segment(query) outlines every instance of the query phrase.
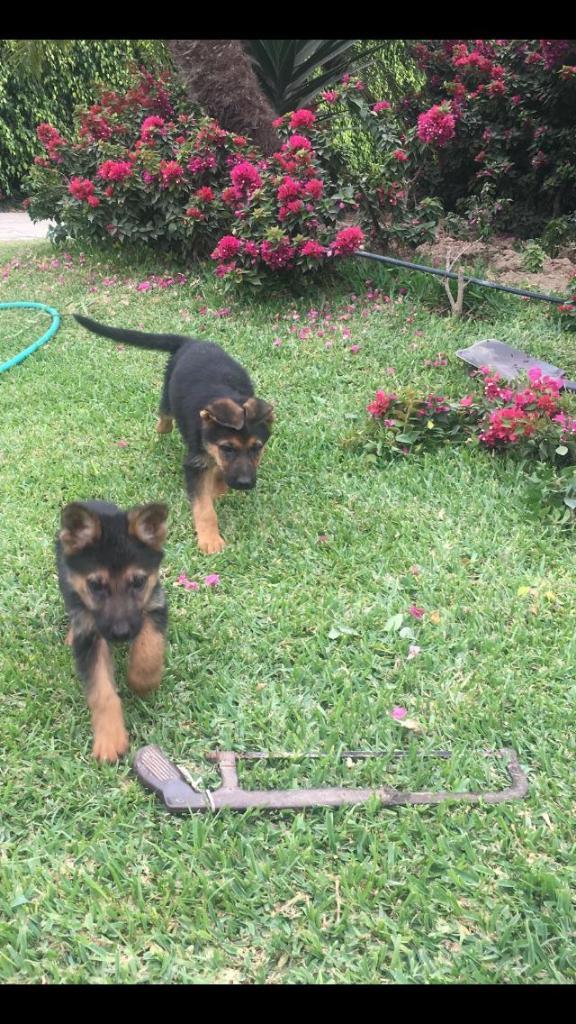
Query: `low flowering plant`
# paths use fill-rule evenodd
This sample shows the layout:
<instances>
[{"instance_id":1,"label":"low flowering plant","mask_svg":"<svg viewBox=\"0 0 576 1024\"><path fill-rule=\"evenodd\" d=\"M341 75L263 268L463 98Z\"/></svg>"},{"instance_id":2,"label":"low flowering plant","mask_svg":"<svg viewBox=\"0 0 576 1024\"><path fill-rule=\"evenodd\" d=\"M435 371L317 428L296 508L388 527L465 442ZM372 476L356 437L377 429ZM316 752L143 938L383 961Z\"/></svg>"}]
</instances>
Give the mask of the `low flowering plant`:
<instances>
[{"instance_id":1,"label":"low flowering plant","mask_svg":"<svg viewBox=\"0 0 576 1024\"><path fill-rule=\"evenodd\" d=\"M576 465L576 415L569 397L561 396L561 382L535 369L529 371L527 382L508 382L484 366L475 376L482 384L482 391L453 400L438 394L418 395L413 388L390 392L378 390L367 408L370 419L368 428L354 438L374 461L386 455L409 455L429 448L466 443L491 452L505 452L521 459L531 459L559 467Z\"/></svg>"}]
</instances>

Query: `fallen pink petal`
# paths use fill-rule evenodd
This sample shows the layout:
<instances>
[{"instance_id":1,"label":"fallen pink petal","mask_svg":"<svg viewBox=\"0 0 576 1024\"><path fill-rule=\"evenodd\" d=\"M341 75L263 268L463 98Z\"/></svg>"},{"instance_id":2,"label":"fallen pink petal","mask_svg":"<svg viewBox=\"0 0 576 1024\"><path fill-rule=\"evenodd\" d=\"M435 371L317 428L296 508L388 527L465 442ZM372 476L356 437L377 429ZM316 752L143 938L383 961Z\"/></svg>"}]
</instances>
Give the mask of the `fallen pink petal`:
<instances>
[{"instance_id":1,"label":"fallen pink petal","mask_svg":"<svg viewBox=\"0 0 576 1024\"><path fill-rule=\"evenodd\" d=\"M397 706L392 709L391 713L391 717L396 720L400 720L405 719L408 713L406 708L401 706Z\"/></svg>"},{"instance_id":2,"label":"fallen pink petal","mask_svg":"<svg viewBox=\"0 0 576 1024\"><path fill-rule=\"evenodd\" d=\"M355 354L360 351L360 345L358 344L352 344L349 349L351 353Z\"/></svg>"},{"instance_id":3,"label":"fallen pink petal","mask_svg":"<svg viewBox=\"0 0 576 1024\"><path fill-rule=\"evenodd\" d=\"M408 651L407 660L410 660L418 656L421 652L421 647L415 644L411 644Z\"/></svg>"},{"instance_id":4,"label":"fallen pink petal","mask_svg":"<svg viewBox=\"0 0 576 1024\"><path fill-rule=\"evenodd\" d=\"M117 446L123 448L128 446L128 442L124 439L121 439L117 441Z\"/></svg>"},{"instance_id":5,"label":"fallen pink petal","mask_svg":"<svg viewBox=\"0 0 576 1024\"><path fill-rule=\"evenodd\" d=\"M422 619L425 613L425 609L415 606L416 605L411 605L408 610L408 614L417 619Z\"/></svg>"},{"instance_id":6,"label":"fallen pink petal","mask_svg":"<svg viewBox=\"0 0 576 1024\"><path fill-rule=\"evenodd\" d=\"M211 574L206 576L204 580L206 586L214 587L220 585L220 576L217 574Z\"/></svg>"}]
</instances>

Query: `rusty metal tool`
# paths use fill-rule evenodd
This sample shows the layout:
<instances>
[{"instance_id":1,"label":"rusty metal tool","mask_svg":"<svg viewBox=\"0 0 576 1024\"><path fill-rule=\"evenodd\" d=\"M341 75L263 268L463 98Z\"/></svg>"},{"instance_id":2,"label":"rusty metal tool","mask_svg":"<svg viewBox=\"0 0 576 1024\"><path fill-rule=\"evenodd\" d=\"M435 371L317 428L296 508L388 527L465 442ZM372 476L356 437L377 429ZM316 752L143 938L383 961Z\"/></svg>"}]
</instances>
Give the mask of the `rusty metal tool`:
<instances>
[{"instance_id":1,"label":"rusty metal tool","mask_svg":"<svg viewBox=\"0 0 576 1024\"><path fill-rule=\"evenodd\" d=\"M237 762L243 760L267 759L270 755L264 752L238 753L231 751L214 751L206 754L206 760L218 764L222 781L221 785L213 790L205 789L198 780L193 780L187 771L170 761L158 746L145 746L136 753L133 766L136 775L141 782L159 796L168 810L173 813L182 813L190 810L215 812L224 808L242 811L254 808L270 810L349 806L362 804L376 797L384 807L423 804L437 804L449 801L477 804L496 804L524 798L528 791L527 778L519 764L516 752L510 748L503 748L496 751L484 752L485 756L496 756L504 763L511 780L511 785L498 791L472 792L440 791L400 791L388 786L373 788L355 788L347 787L277 790L245 790L238 781ZM343 751L339 758L363 759L368 757L391 756L382 752ZM437 751L434 756L449 757L447 751ZM318 753L298 757L321 757Z\"/></svg>"}]
</instances>

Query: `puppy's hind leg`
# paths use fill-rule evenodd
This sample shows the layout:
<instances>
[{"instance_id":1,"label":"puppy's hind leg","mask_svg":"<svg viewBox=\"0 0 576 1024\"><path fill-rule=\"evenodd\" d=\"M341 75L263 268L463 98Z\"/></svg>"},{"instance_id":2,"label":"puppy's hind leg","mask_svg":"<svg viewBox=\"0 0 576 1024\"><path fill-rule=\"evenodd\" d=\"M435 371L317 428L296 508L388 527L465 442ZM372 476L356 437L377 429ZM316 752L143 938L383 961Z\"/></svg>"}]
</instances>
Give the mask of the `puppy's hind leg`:
<instances>
[{"instance_id":1,"label":"puppy's hind leg","mask_svg":"<svg viewBox=\"0 0 576 1024\"><path fill-rule=\"evenodd\" d=\"M159 434L164 434L172 432L174 423L173 418L170 416L165 415L159 412L156 429Z\"/></svg>"},{"instance_id":2,"label":"puppy's hind leg","mask_svg":"<svg viewBox=\"0 0 576 1024\"><path fill-rule=\"evenodd\" d=\"M169 360L166 368L162 392L156 429L158 433L163 434L172 432L174 423L170 410L169 395L169 387L170 379L173 367L174 355Z\"/></svg>"}]
</instances>

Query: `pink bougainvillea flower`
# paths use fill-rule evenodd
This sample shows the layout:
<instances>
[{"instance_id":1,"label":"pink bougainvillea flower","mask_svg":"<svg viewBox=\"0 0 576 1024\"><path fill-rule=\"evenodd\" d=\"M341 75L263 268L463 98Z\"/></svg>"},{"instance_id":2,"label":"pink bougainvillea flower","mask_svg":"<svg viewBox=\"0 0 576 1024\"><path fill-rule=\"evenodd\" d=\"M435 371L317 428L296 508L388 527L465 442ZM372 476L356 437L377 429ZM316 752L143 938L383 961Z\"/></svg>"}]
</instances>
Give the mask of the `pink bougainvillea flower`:
<instances>
[{"instance_id":1,"label":"pink bougainvillea flower","mask_svg":"<svg viewBox=\"0 0 576 1024\"><path fill-rule=\"evenodd\" d=\"M289 148L295 151L304 149L308 150L312 148L310 141L306 137L296 134L289 137L288 144Z\"/></svg>"},{"instance_id":2,"label":"pink bougainvillea flower","mask_svg":"<svg viewBox=\"0 0 576 1024\"><path fill-rule=\"evenodd\" d=\"M210 202L214 201L215 195L213 189L208 186L203 186L196 191L196 197L201 201L210 203Z\"/></svg>"},{"instance_id":3,"label":"pink bougainvillea flower","mask_svg":"<svg viewBox=\"0 0 576 1024\"><path fill-rule=\"evenodd\" d=\"M388 101L384 100L383 101L379 101L372 106L372 111L377 114L384 110L391 109L391 105Z\"/></svg>"},{"instance_id":4,"label":"pink bougainvillea flower","mask_svg":"<svg viewBox=\"0 0 576 1024\"><path fill-rule=\"evenodd\" d=\"M174 585L177 586L181 586L188 591L193 590L199 590L199 584L195 581L190 580L185 573L181 573Z\"/></svg>"},{"instance_id":5,"label":"pink bougainvillea flower","mask_svg":"<svg viewBox=\"0 0 576 1024\"><path fill-rule=\"evenodd\" d=\"M217 587L220 583L220 576L217 574L210 574L205 577L204 581L206 586L213 587Z\"/></svg>"},{"instance_id":6,"label":"pink bougainvillea flower","mask_svg":"<svg viewBox=\"0 0 576 1024\"><path fill-rule=\"evenodd\" d=\"M133 170L132 165L129 161L122 161L106 160L100 167L98 171L98 176L105 180L112 181L121 181L125 178L131 176Z\"/></svg>"},{"instance_id":7,"label":"pink bougainvillea flower","mask_svg":"<svg viewBox=\"0 0 576 1024\"><path fill-rule=\"evenodd\" d=\"M278 338L275 338L273 341L273 346L278 348L279 347L282 345L282 339Z\"/></svg>"},{"instance_id":8,"label":"pink bougainvillea flower","mask_svg":"<svg viewBox=\"0 0 576 1024\"><path fill-rule=\"evenodd\" d=\"M438 146L442 146L455 136L455 132L456 118L453 114L443 110L439 105L435 105L427 111L419 115L417 123L418 138L423 142L436 144Z\"/></svg>"},{"instance_id":9,"label":"pink bougainvillea flower","mask_svg":"<svg viewBox=\"0 0 576 1024\"><path fill-rule=\"evenodd\" d=\"M401 149L397 149L392 153L393 158L400 162L405 162L409 159L408 155L405 151Z\"/></svg>"},{"instance_id":10,"label":"pink bougainvillea flower","mask_svg":"<svg viewBox=\"0 0 576 1024\"><path fill-rule=\"evenodd\" d=\"M303 128L309 128L316 120L316 115L309 109L302 108L293 112L290 121L290 127L294 129Z\"/></svg>"},{"instance_id":11,"label":"pink bougainvillea flower","mask_svg":"<svg viewBox=\"0 0 576 1024\"><path fill-rule=\"evenodd\" d=\"M421 647L415 644L411 644L408 651L407 660L411 660L416 657L421 653Z\"/></svg>"},{"instance_id":12,"label":"pink bougainvillea flower","mask_svg":"<svg viewBox=\"0 0 576 1024\"><path fill-rule=\"evenodd\" d=\"M414 605L411 605L408 610L408 613L413 617L417 619L422 619L425 613L425 610Z\"/></svg>"},{"instance_id":13,"label":"pink bougainvillea flower","mask_svg":"<svg viewBox=\"0 0 576 1024\"><path fill-rule=\"evenodd\" d=\"M358 344L354 344L349 347L349 349L351 353L355 354L360 351L360 345Z\"/></svg>"},{"instance_id":14,"label":"pink bougainvillea flower","mask_svg":"<svg viewBox=\"0 0 576 1024\"><path fill-rule=\"evenodd\" d=\"M151 282L146 280L147 281L140 282L136 287L136 291L144 292L150 290L152 286Z\"/></svg>"},{"instance_id":15,"label":"pink bougainvillea flower","mask_svg":"<svg viewBox=\"0 0 576 1024\"><path fill-rule=\"evenodd\" d=\"M391 712L391 717L396 720L401 720L407 717L408 712L406 708L401 706L395 706Z\"/></svg>"},{"instance_id":16,"label":"pink bougainvillea flower","mask_svg":"<svg viewBox=\"0 0 576 1024\"><path fill-rule=\"evenodd\" d=\"M94 194L94 184L89 179L76 177L72 177L68 186L68 192L78 200L87 200Z\"/></svg>"},{"instance_id":17,"label":"pink bougainvillea flower","mask_svg":"<svg viewBox=\"0 0 576 1024\"><path fill-rule=\"evenodd\" d=\"M321 97L325 102L330 104L336 102L338 99L340 94L334 90L327 90L321 93Z\"/></svg>"},{"instance_id":18,"label":"pink bougainvillea flower","mask_svg":"<svg viewBox=\"0 0 576 1024\"><path fill-rule=\"evenodd\" d=\"M305 185L303 191L309 196L316 200L322 196L324 185L323 180L316 178L311 178Z\"/></svg>"},{"instance_id":19,"label":"pink bougainvillea flower","mask_svg":"<svg viewBox=\"0 0 576 1024\"><path fill-rule=\"evenodd\" d=\"M225 235L220 240L211 255L211 259L228 261L232 259L238 254L242 247L242 241L237 237L230 235Z\"/></svg>"},{"instance_id":20,"label":"pink bougainvillea flower","mask_svg":"<svg viewBox=\"0 0 576 1024\"><path fill-rule=\"evenodd\" d=\"M360 227L356 226L351 226L340 231L331 246L332 251L338 255L347 255L356 251L363 243L365 239L364 233Z\"/></svg>"},{"instance_id":21,"label":"pink bougainvillea flower","mask_svg":"<svg viewBox=\"0 0 576 1024\"><path fill-rule=\"evenodd\" d=\"M472 395L467 395L462 398L459 403L461 407L470 407L473 403L474 400Z\"/></svg>"},{"instance_id":22,"label":"pink bougainvillea flower","mask_svg":"<svg viewBox=\"0 0 576 1024\"><path fill-rule=\"evenodd\" d=\"M314 240L307 240L302 246L300 250L301 255L314 259L318 259L322 257L326 254L326 248Z\"/></svg>"},{"instance_id":23,"label":"pink bougainvillea flower","mask_svg":"<svg viewBox=\"0 0 576 1024\"><path fill-rule=\"evenodd\" d=\"M250 192L262 186L262 180L256 167L248 161L241 161L234 166L231 172L231 179L234 187L243 191Z\"/></svg>"},{"instance_id":24,"label":"pink bougainvillea flower","mask_svg":"<svg viewBox=\"0 0 576 1024\"><path fill-rule=\"evenodd\" d=\"M392 403L396 400L397 396L392 393L386 393L381 390L377 390L375 398L367 407L369 414L376 418L383 418L388 411Z\"/></svg>"},{"instance_id":25,"label":"pink bougainvillea flower","mask_svg":"<svg viewBox=\"0 0 576 1024\"><path fill-rule=\"evenodd\" d=\"M163 128L165 123L163 118L153 115L144 119L141 126L140 137L144 142L149 142L152 138L152 129L157 128Z\"/></svg>"}]
</instances>

